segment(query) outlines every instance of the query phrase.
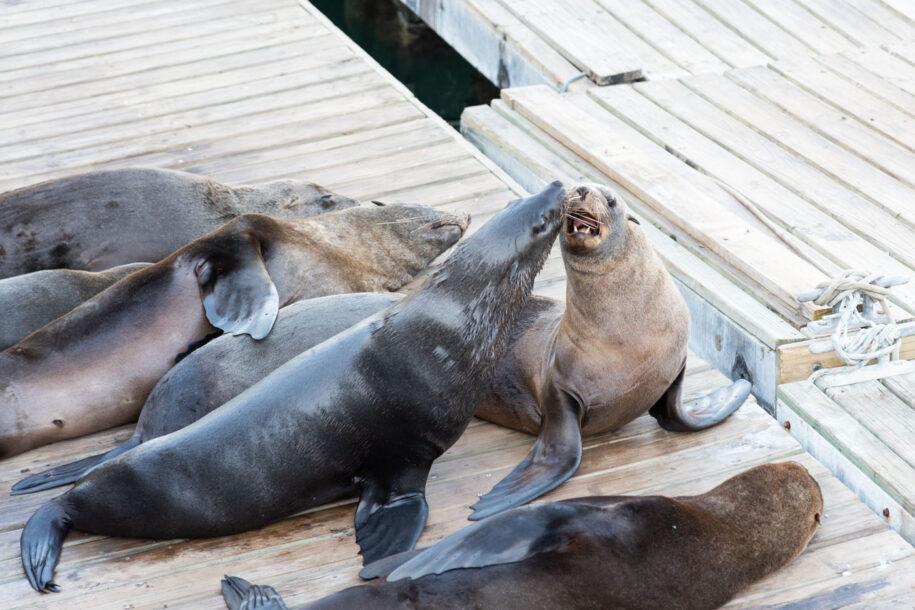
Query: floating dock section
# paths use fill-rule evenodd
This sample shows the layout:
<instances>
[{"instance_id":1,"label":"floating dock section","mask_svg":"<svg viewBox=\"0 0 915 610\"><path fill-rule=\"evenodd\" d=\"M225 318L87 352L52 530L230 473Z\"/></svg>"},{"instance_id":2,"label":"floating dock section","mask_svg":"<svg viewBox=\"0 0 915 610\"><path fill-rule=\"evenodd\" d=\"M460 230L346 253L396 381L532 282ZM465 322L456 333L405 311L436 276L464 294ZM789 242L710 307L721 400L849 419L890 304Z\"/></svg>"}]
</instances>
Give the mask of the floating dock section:
<instances>
[{"instance_id":1,"label":"floating dock section","mask_svg":"<svg viewBox=\"0 0 915 610\"><path fill-rule=\"evenodd\" d=\"M425 203L473 213L475 228L523 189L427 109L309 5L288 0L234 1L53 0L50 5L6 4L0 8L1 188L11 189L48 179L103 168L143 165L195 171L232 184L283 178L311 179L353 198ZM787 568L745 590L728 607L737 608L798 604L806 607L914 605L915 550L857 498L751 399L723 425L697 434L670 434L645 415L616 433L586 440L580 472L545 499L597 494L691 494L703 492L736 473L762 462L793 460L807 466L822 486L826 502L823 524L805 553ZM255 531L228 537L199 540L132 540L73 533L67 538L56 577L61 593L40 595L30 589L21 571L18 542L22 527L34 510L63 490L51 490L28 496L0 496L0 608L223 608L218 582L226 572L275 586L290 605L299 605L359 582L352 500L309 511ZM740 244L778 244L777 239L752 223L707 182L690 187L682 172L698 173L643 134L640 146L654 146L663 164L633 178L632 189L652 201L671 203L676 193L692 194L698 211L681 213L702 222L702 230L672 241L656 208L639 203L646 230L667 260L681 265L680 280L699 298L719 294L720 311L733 312L720 336L723 354L739 339L759 350L759 358L742 351L748 364L774 357L780 341L803 341L796 324L811 312L791 309L787 294L824 274L813 265L785 258L785 282L760 251L753 264L767 264L766 293L778 307L771 309L739 283L748 262L722 246L706 258L697 245L706 233L726 238L726 227L753 228ZM467 525L468 507L528 454L532 437L475 420L457 444L434 464L428 487L430 517L419 546L426 546ZM583 163L574 148L552 144L549 125L536 126L533 119L567 104L550 90L511 91L486 117L513 130L532 157L512 157L530 176L601 177L602 155L614 155L620 139L603 140L597 156ZM4 488L28 474L107 450L129 438L131 426L40 448L0 462ZM686 379L687 400L727 382L719 372L691 354ZM562 261L552 258L538 281L537 291L563 297ZM584 96L573 102L601 110L604 100ZM732 276L717 267L728 257ZM520 113L525 107L537 108L528 118ZM693 309L696 326L707 324Z\"/></svg>"}]
</instances>

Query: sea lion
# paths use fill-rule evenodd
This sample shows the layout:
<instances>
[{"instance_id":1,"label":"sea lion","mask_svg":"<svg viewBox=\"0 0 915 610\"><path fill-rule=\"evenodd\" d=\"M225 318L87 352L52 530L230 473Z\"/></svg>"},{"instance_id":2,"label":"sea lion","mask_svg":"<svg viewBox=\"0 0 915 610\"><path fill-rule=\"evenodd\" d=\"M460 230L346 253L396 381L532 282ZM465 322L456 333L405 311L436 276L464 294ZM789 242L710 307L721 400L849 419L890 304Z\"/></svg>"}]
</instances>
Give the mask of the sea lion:
<instances>
[{"instance_id":1,"label":"sea lion","mask_svg":"<svg viewBox=\"0 0 915 610\"><path fill-rule=\"evenodd\" d=\"M531 500L559 485L576 471L581 460L582 435L595 435L618 429L649 409L663 427L673 430L698 430L719 423L744 402L751 388L744 379L686 406L680 400L689 333L689 315L685 302L627 206L606 187L585 184L570 191L560 244L567 277L566 302L543 298L532 299L519 322L490 392L478 410L479 417L539 436L525 460L476 504L471 519L480 519Z\"/></svg>"},{"instance_id":2,"label":"sea lion","mask_svg":"<svg viewBox=\"0 0 915 610\"><path fill-rule=\"evenodd\" d=\"M209 342L180 361L158 381L143 405L135 432L125 443L105 453L89 457L32 475L13 485L13 495L31 493L75 482L94 467L142 443L185 427L227 402L295 356L400 300L402 294L387 292L331 295L297 302L280 309L274 326L269 335L258 341L248 336L223 335Z\"/></svg>"},{"instance_id":3,"label":"sea lion","mask_svg":"<svg viewBox=\"0 0 915 610\"><path fill-rule=\"evenodd\" d=\"M305 219L281 219L259 214L245 214L182 248L164 260L127 277L0 354L0 458L40 445L135 421L147 394L190 343L203 339L216 328L237 334L246 333L259 340L269 332L279 307L298 300L342 292L396 290L460 238L470 219L422 206L357 207Z\"/></svg>"},{"instance_id":4,"label":"sea lion","mask_svg":"<svg viewBox=\"0 0 915 610\"><path fill-rule=\"evenodd\" d=\"M162 538L219 536L255 528L297 511L358 493L360 497L355 519L356 538L366 562L412 548L423 527L428 510L423 492L431 463L461 436L488 386L511 329L558 232L564 188L556 181L534 196L514 201L466 241L430 277L418 292L298 356L232 400L186 428L143 444L94 469L67 492L41 507L28 521L21 538L23 568L36 591L58 590L51 580L68 529L118 536Z\"/></svg>"},{"instance_id":5,"label":"sea lion","mask_svg":"<svg viewBox=\"0 0 915 610\"><path fill-rule=\"evenodd\" d=\"M145 168L130 168L100 171L49 181L0 194L0 278L46 269L66 268L96 271L131 262L157 262L186 244L214 230L243 213L253 212L286 218L301 218L356 206L356 201L333 193L316 184L292 180L283 180L249 186L230 187L201 176L179 171Z\"/></svg>"},{"instance_id":6,"label":"sea lion","mask_svg":"<svg viewBox=\"0 0 915 610\"><path fill-rule=\"evenodd\" d=\"M99 272L63 269L42 270L0 280L0 309L3 313L3 322L0 326L0 351L15 344L29 334L68 312L124 277L149 265L149 263L130 263Z\"/></svg>"},{"instance_id":7,"label":"sea lion","mask_svg":"<svg viewBox=\"0 0 915 610\"><path fill-rule=\"evenodd\" d=\"M361 608L509 609L548 608L585 608L701 610L720 607L746 586L786 566L803 551L819 526L824 505L818 484L802 466L790 462L757 466L733 477L703 495L671 498L660 496L587 497L518 508L467 527L424 550L398 554L364 568L363 577L386 576L386 581L349 588L304 607L310 610ZM254 586L239 578L226 576L221 587L229 610L280 610L287 607L272 587Z\"/></svg>"}]
</instances>

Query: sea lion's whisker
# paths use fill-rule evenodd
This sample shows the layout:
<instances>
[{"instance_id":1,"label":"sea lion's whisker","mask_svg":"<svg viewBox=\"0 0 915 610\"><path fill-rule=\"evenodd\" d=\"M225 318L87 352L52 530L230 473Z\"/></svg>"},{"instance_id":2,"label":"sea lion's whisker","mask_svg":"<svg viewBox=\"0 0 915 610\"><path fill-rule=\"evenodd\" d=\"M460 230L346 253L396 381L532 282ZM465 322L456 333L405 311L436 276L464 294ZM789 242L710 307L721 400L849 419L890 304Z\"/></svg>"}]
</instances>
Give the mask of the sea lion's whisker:
<instances>
[{"instance_id":1,"label":"sea lion's whisker","mask_svg":"<svg viewBox=\"0 0 915 610\"><path fill-rule=\"evenodd\" d=\"M571 218L591 228L595 229L604 224L604 222L595 218L587 218L580 216L578 216L568 211L563 213L565 217Z\"/></svg>"}]
</instances>

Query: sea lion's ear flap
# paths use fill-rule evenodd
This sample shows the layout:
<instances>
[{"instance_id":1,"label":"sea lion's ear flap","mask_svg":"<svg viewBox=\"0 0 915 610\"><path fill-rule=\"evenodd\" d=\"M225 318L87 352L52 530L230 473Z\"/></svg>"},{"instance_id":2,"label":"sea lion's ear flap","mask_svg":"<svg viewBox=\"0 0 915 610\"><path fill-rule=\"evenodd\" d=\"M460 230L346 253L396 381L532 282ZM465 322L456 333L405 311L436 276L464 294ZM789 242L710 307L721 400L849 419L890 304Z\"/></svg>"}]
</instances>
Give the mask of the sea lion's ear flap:
<instances>
[{"instance_id":1,"label":"sea lion's ear flap","mask_svg":"<svg viewBox=\"0 0 915 610\"><path fill-rule=\"evenodd\" d=\"M243 244L233 244L233 248L215 253L197 264L196 273L203 300L204 311L209 322L221 330L235 334L249 334L255 339L262 339L270 332L278 312L278 294L255 243L246 240Z\"/></svg>"},{"instance_id":2,"label":"sea lion's ear flap","mask_svg":"<svg viewBox=\"0 0 915 610\"><path fill-rule=\"evenodd\" d=\"M633 222L638 225L640 225L641 224L639 220L635 217L631 215L629 215L628 218L629 221Z\"/></svg>"}]
</instances>

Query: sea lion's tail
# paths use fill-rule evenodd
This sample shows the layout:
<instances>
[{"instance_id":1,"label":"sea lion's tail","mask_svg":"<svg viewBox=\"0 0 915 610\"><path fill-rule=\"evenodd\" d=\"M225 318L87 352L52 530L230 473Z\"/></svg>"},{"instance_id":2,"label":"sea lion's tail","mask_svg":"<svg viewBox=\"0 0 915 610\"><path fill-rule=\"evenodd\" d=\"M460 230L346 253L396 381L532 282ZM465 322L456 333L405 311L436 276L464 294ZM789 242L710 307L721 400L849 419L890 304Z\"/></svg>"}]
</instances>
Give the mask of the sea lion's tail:
<instances>
[{"instance_id":1,"label":"sea lion's tail","mask_svg":"<svg viewBox=\"0 0 915 610\"><path fill-rule=\"evenodd\" d=\"M226 575L221 582L222 595L229 610L239 610L243 608L247 610L287 610L287 607L280 596L272 587L264 585L252 585L247 581L241 578Z\"/></svg>"},{"instance_id":2,"label":"sea lion's tail","mask_svg":"<svg viewBox=\"0 0 915 610\"><path fill-rule=\"evenodd\" d=\"M40 507L29 520L24 529L20 540L22 565L31 586L38 592L59 592L59 586L52 581L54 571L59 559L63 541L70 529L70 523L63 502L58 498Z\"/></svg>"},{"instance_id":3,"label":"sea lion's tail","mask_svg":"<svg viewBox=\"0 0 915 610\"><path fill-rule=\"evenodd\" d=\"M75 482L96 466L113 458L140 444L139 435L134 435L125 443L105 453L95 455L70 463L52 468L25 478L13 485L11 495L21 495L61 486Z\"/></svg>"}]
</instances>

